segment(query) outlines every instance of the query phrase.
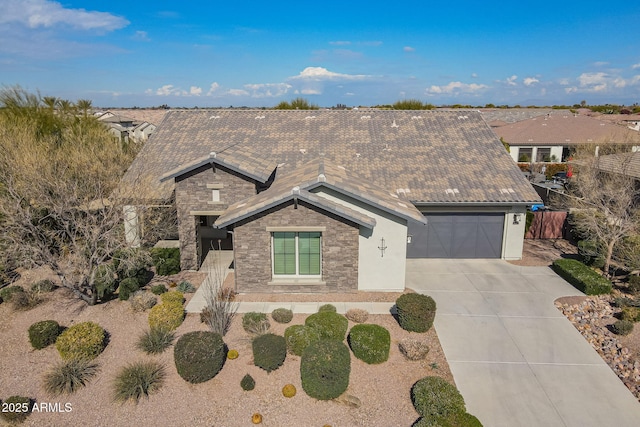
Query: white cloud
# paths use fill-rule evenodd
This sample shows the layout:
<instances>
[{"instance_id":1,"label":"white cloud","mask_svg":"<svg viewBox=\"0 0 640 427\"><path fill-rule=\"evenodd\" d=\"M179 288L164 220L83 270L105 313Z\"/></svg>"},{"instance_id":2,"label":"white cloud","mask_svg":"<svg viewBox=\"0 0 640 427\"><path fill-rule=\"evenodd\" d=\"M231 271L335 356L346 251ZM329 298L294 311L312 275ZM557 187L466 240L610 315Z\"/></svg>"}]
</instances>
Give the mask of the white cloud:
<instances>
[{"instance_id":1,"label":"white cloud","mask_svg":"<svg viewBox=\"0 0 640 427\"><path fill-rule=\"evenodd\" d=\"M472 73L471 76L473 78L477 78L478 76L478 74L476 73Z\"/></svg>"},{"instance_id":2,"label":"white cloud","mask_svg":"<svg viewBox=\"0 0 640 427\"><path fill-rule=\"evenodd\" d=\"M483 84L468 84L457 81L455 82L451 82L446 85L442 86L433 85L425 91L429 94L442 94L465 93L473 93L481 91L488 88L488 86Z\"/></svg>"},{"instance_id":3,"label":"white cloud","mask_svg":"<svg viewBox=\"0 0 640 427\"><path fill-rule=\"evenodd\" d=\"M352 43L349 41L332 41L328 43L332 45L349 45Z\"/></svg>"},{"instance_id":4,"label":"white cloud","mask_svg":"<svg viewBox=\"0 0 640 427\"><path fill-rule=\"evenodd\" d=\"M202 94L202 88L195 86L191 86L190 89L189 93L192 95L199 96Z\"/></svg>"},{"instance_id":5,"label":"white cloud","mask_svg":"<svg viewBox=\"0 0 640 427\"><path fill-rule=\"evenodd\" d=\"M640 67L640 63L636 64L634 64L630 67L633 69L639 69Z\"/></svg>"},{"instance_id":6,"label":"white cloud","mask_svg":"<svg viewBox=\"0 0 640 427\"><path fill-rule=\"evenodd\" d=\"M602 84L607 81L608 77L607 73L601 72L596 73L582 73L578 78L579 85L584 87L588 86L592 86Z\"/></svg>"},{"instance_id":7,"label":"white cloud","mask_svg":"<svg viewBox=\"0 0 640 427\"><path fill-rule=\"evenodd\" d=\"M561 85L566 86L570 84L570 79L568 78L562 78L557 82Z\"/></svg>"},{"instance_id":8,"label":"white cloud","mask_svg":"<svg viewBox=\"0 0 640 427\"><path fill-rule=\"evenodd\" d=\"M344 74L332 72L322 67L307 67L299 75L289 78L291 79L312 80L316 81L329 80L363 80L372 76L366 75L354 75Z\"/></svg>"},{"instance_id":9,"label":"white cloud","mask_svg":"<svg viewBox=\"0 0 640 427\"><path fill-rule=\"evenodd\" d=\"M537 78L531 77L526 77L525 79L524 77L523 84L526 86L530 86L536 83L539 83L539 81Z\"/></svg>"},{"instance_id":10,"label":"white cloud","mask_svg":"<svg viewBox=\"0 0 640 427\"><path fill-rule=\"evenodd\" d=\"M506 81L507 85L511 86L515 86L517 85L516 81L518 77L516 76L518 75L512 75L512 76L506 79Z\"/></svg>"},{"instance_id":11,"label":"white cloud","mask_svg":"<svg viewBox=\"0 0 640 427\"><path fill-rule=\"evenodd\" d=\"M136 31L133 37L132 38L137 41L144 41L146 42L151 41L146 31Z\"/></svg>"},{"instance_id":12,"label":"white cloud","mask_svg":"<svg viewBox=\"0 0 640 427\"><path fill-rule=\"evenodd\" d=\"M173 85L164 85L156 90L156 95L163 96L173 95L176 96L186 95L188 93L178 88Z\"/></svg>"},{"instance_id":13,"label":"white cloud","mask_svg":"<svg viewBox=\"0 0 640 427\"><path fill-rule=\"evenodd\" d=\"M410 46L405 46L404 48L403 46L403 51L406 52L411 52L415 51L415 48L414 48Z\"/></svg>"},{"instance_id":14,"label":"white cloud","mask_svg":"<svg viewBox=\"0 0 640 427\"><path fill-rule=\"evenodd\" d=\"M237 89L229 89L227 92L227 94L234 96L249 96L249 92L245 91L247 90Z\"/></svg>"},{"instance_id":15,"label":"white cloud","mask_svg":"<svg viewBox=\"0 0 640 427\"><path fill-rule=\"evenodd\" d=\"M351 92L347 92L346 94L345 92L345 96L355 96L355 93Z\"/></svg>"},{"instance_id":16,"label":"white cloud","mask_svg":"<svg viewBox=\"0 0 640 427\"><path fill-rule=\"evenodd\" d=\"M574 86L572 87L568 87L564 89L565 93L567 94L576 93L578 89Z\"/></svg>"},{"instance_id":17,"label":"white cloud","mask_svg":"<svg viewBox=\"0 0 640 427\"><path fill-rule=\"evenodd\" d=\"M598 62L594 62L594 66L601 67L609 65L609 62L603 61L596 61Z\"/></svg>"},{"instance_id":18,"label":"white cloud","mask_svg":"<svg viewBox=\"0 0 640 427\"><path fill-rule=\"evenodd\" d=\"M318 95L322 94L322 91L318 89L303 89L299 91L300 94L307 95Z\"/></svg>"},{"instance_id":19,"label":"white cloud","mask_svg":"<svg viewBox=\"0 0 640 427\"><path fill-rule=\"evenodd\" d=\"M250 92L251 98L259 98L278 97L283 95L287 93L292 86L288 84L284 83L267 83L263 84L247 84L243 86L249 94Z\"/></svg>"},{"instance_id":20,"label":"white cloud","mask_svg":"<svg viewBox=\"0 0 640 427\"><path fill-rule=\"evenodd\" d=\"M208 96L212 95L218 90L220 86L217 82L212 82L214 83L211 83L210 87L207 93Z\"/></svg>"},{"instance_id":21,"label":"white cloud","mask_svg":"<svg viewBox=\"0 0 640 427\"><path fill-rule=\"evenodd\" d=\"M0 24L18 23L33 29L41 27L47 28L59 25L66 25L83 30L91 30L96 29L110 31L128 26L129 21L122 17L117 16L107 12L89 11L85 9L78 9L64 8L60 2L45 0L3 0L0 4Z\"/></svg>"}]
</instances>

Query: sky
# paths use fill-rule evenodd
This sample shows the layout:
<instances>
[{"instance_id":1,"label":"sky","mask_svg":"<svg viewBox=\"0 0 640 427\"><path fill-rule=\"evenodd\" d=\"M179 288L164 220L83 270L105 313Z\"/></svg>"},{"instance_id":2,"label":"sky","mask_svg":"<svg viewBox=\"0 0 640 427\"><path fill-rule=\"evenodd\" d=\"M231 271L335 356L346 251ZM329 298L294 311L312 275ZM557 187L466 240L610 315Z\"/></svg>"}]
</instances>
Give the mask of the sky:
<instances>
[{"instance_id":1,"label":"sky","mask_svg":"<svg viewBox=\"0 0 640 427\"><path fill-rule=\"evenodd\" d=\"M245 1L194 0L182 1L114 0L106 1L0 0L0 86L20 86L28 91L75 101L88 98L97 107L148 107L166 104L172 107L271 107L299 96L322 107L382 105L413 98L436 105L573 105L585 100L588 105L640 103L640 2L630 1L621 6L598 0L549 2L495 1L347 1Z\"/></svg>"}]
</instances>

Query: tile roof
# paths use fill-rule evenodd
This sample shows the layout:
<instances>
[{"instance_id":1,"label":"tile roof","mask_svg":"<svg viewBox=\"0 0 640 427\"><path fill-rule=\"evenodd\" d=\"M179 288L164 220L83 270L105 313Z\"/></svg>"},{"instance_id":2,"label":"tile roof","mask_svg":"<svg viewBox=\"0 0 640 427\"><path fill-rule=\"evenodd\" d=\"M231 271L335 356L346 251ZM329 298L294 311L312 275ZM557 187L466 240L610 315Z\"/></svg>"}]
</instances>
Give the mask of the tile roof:
<instances>
[{"instance_id":1,"label":"tile roof","mask_svg":"<svg viewBox=\"0 0 640 427\"><path fill-rule=\"evenodd\" d=\"M530 119L495 128L494 131L508 143L512 145L569 145L599 143L611 143L640 145L640 134L625 127L582 115L564 114L550 114L550 115Z\"/></svg>"},{"instance_id":2,"label":"tile roof","mask_svg":"<svg viewBox=\"0 0 640 427\"><path fill-rule=\"evenodd\" d=\"M598 158L598 167L602 170L609 172L620 173L639 179L640 179L640 152L635 152L631 153L622 153L607 155L603 155Z\"/></svg>"},{"instance_id":3,"label":"tile roof","mask_svg":"<svg viewBox=\"0 0 640 427\"><path fill-rule=\"evenodd\" d=\"M392 193L415 204L489 204L534 203L539 201L537 194L523 176L496 136L477 111L461 110L451 111L337 110L190 110L186 111L170 111L145 145L125 176L125 180L144 179L153 184L155 193L151 197L168 199L174 189L171 179L160 182L160 178L181 171L215 151L217 157L256 176L265 176L277 164L279 175L293 171L312 160L323 159L326 165L343 167L383 193Z\"/></svg>"}]
</instances>

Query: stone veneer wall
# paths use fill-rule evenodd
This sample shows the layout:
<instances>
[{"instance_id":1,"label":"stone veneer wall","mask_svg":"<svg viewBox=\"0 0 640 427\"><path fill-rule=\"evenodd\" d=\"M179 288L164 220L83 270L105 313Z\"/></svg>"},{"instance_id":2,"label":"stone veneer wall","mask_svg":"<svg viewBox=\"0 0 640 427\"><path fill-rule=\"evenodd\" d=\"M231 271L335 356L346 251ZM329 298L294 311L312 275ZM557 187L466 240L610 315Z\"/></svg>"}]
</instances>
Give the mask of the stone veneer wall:
<instances>
[{"instance_id":1,"label":"stone veneer wall","mask_svg":"<svg viewBox=\"0 0 640 427\"><path fill-rule=\"evenodd\" d=\"M292 201L238 223L234 230L235 266L235 277L238 292L346 292L357 291L358 281L358 249L359 229L357 225L325 212L303 202L299 202L296 210ZM323 226L327 228L322 235L322 285L306 284L268 284L272 279L271 252L271 234L266 228L277 226Z\"/></svg>"},{"instance_id":2,"label":"stone veneer wall","mask_svg":"<svg viewBox=\"0 0 640 427\"><path fill-rule=\"evenodd\" d=\"M225 211L229 205L252 196L256 194L256 183L252 180L234 172L216 165L216 167L204 166L177 178L175 191L181 254L181 269L195 269L199 267L199 239L196 232L199 218L189 213L193 211ZM212 188L207 188L207 184L219 185L220 202L212 202Z\"/></svg>"}]
</instances>

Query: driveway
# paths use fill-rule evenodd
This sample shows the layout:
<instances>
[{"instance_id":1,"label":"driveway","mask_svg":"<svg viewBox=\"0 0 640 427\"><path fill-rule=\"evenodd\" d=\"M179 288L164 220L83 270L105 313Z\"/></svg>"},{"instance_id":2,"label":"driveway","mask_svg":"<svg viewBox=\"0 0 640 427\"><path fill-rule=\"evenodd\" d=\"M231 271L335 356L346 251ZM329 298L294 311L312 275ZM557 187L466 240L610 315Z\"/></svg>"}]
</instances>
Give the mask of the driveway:
<instances>
[{"instance_id":1,"label":"driveway","mask_svg":"<svg viewBox=\"0 0 640 427\"><path fill-rule=\"evenodd\" d=\"M457 385L465 399L468 411L478 417L485 427L500 426L577 426L640 426L640 404L590 345L554 305L554 300L562 296L583 295L547 267L519 267L500 260L467 260L407 259L406 286L433 297L437 304L435 327Z\"/></svg>"}]
</instances>

